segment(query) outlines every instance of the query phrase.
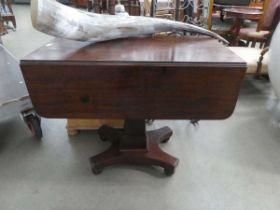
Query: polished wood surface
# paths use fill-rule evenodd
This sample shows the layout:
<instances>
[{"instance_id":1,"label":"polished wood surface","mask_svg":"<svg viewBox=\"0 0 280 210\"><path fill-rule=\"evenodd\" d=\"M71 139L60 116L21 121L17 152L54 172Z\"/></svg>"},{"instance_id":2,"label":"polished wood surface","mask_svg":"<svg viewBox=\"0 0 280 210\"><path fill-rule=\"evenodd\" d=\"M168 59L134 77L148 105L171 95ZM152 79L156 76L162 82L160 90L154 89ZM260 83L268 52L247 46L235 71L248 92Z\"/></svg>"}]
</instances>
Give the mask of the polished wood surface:
<instances>
[{"instance_id":1,"label":"polished wood surface","mask_svg":"<svg viewBox=\"0 0 280 210\"><path fill-rule=\"evenodd\" d=\"M36 63L40 62L45 65L60 64L72 64L75 62L80 64L101 65L116 65L120 66L124 64L145 64L155 66L163 66L170 63L173 66L190 66L194 65L199 66L228 66L242 67L244 64L243 60L233 54L221 44L211 38L200 36L202 37L172 37L158 37L136 38L120 39L98 43L82 42L60 39L57 38L43 46L29 55L22 59L22 64L25 65L31 64L36 65Z\"/></svg>"},{"instance_id":2,"label":"polished wood surface","mask_svg":"<svg viewBox=\"0 0 280 210\"><path fill-rule=\"evenodd\" d=\"M175 169L178 164L179 160L176 158L166 153L160 149L159 144L168 142L172 134L172 130L167 126L156 130L145 132L145 124L144 120L126 120L124 124L124 129L120 130L114 129L107 126L101 127L98 131L101 139L111 141L112 145L108 149L102 153L90 158L93 174L100 174L105 167L115 164L123 163L138 164L152 165L161 166L164 170L165 175L172 175L175 171Z\"/></svg>"},{"instance_id":3,"label":"polished wood surface","mask_svg":"<svg viewBox=\"0 0 280 210\"><path fill-rule=\"evenodd\" d=\"M246 66L243 60L238 57L216 41L206 38L191 38L159 37L157 38L141 38L118 40L95 44L65 41L57 39L47 44L21 61L22 70L33 102L37 112L43 116L57 118L82 118L115 119L135 118L158 119L187 119L191 118L208 119L221 119L230 116L233 111Z\"/></svg>"},{"instance_id":4,"label":"polished wood surface","mask_svg":"<svg viewBox=\"0 0 280 210\"><path fill-rule=\"evenodd\" d=\"M221 119L229 117L233 112L246 68L245 62L215 40L203 37L148 37L117 40L94 44L69 41L56 39L37 50L20 62L21 66L33 104L37 112L45 117L70 118L125 119L124 129L114 129L107 126L101 127L98 131L101 139L110 141L112 145L108 150L91 158L92 171L96 174L100 173L104 167L118 163L144 164L162 166L167 175L173 174L178 163L178 159L160 150L158 144L168 141L173 132L167 127L158 130L145 132L145 119Z\"/></svg>"},{"instance_id":5,"label":"polished wood surface","mask_svg":"<svg viewBox=\"0 0 280 210\"><path fill-rule=\"evenodd\" d=\"M221 10L228 9L249 9L247 8L252 9L257 9L262 10L263 8L262 6L258 6L254 5L253 6L251 5L245 6L231 5L227 5L215 4L214 2L213 6L217 9L223 9Z\"/></svg>"},{"instance_id":6,"label":"polished wood surface","mask_svg":"<svg viewBox=\"0 0 280 210\"><path fill-rule=\"evenodd\" d=\"M228 8L224 9L224 13L225 12L227 16L236 17L241 19L258 20L259 20L263 12L261 9L246 7L231 7L233 8Z\"/></svg>"}]
</instances>

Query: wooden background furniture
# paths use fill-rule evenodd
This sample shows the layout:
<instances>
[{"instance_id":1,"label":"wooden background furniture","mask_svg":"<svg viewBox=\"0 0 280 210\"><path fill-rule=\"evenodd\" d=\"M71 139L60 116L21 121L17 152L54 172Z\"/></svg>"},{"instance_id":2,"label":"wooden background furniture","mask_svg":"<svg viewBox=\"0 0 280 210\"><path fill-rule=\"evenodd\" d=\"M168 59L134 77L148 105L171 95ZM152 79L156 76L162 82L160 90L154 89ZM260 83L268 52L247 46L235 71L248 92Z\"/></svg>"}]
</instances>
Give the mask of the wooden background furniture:
<instances>
[{"instance_id":1,"label":"wooden background furniture","mask_svg":"<svg viewBox=\"0 0 280 210\"><path fill-rule=\"evenodd\" d=\"M247 1L243 1L237 5L233 3L237 1L233 0L235 1L221 1L209 0L208 20L207 21L208 29L213 31L221 35L230 39L231 38L227 36L231 33L232 27L234 24L234 18L237 16L230 17L226 16L224 9L233 9L235 10L247 8L258 9L262 10L265 6L268 0L262 1L255 0ZM221 2L226 2L226 4L218 4ZM252 24L255 25L257 24Z\"/></svg>"},{"instance_id":2,"label":"wooden background furniture","mask_svg":"<svg viewBox=\"0 0 280 210\"><path fill-rule=\"evenodd\" d=\"M260 49L259 48L243 47L233 46L235 47L228 47L228 48L242 58L247 63L247 67L246 74L251 74L255 76L257 78L263 75L267 75L268 73L268 67L269 57L267 51L268 53L268 48Z\"/></svg>"},{"instance_id":3,"label":"wooden background furniture","mask_svg":"<svg viewBox=\"0 0 280 210\"><path fill-rule=\"evenodd\" d=\"M78 7L88 7L89 3L89 0L74 0L72 1L75 6Z\"/></svg>"},{"instance_id":4,"label":"wooden background furniture","mask_svg":"<svg viewBox=\"0 0 280 210\"><path fill-rule=\"evenodd\" d=\"M239 5L246 6L246 5L248 6L250 4L251 0L214 0L215 5L216 4L223 5L237 5L235 6Z\"/></svg>"},{"instance_id":5,"label":"wooden background furniture","mask_svg":"<svg viewBox=\"0 0 280 210\"><path fill-rule=\"evenodd\" d=\"M247 42L247 46L249 46L250 42L252 43L252 47L255 47L255 45L258 41L260 44L261 49L264 45L266 48L269 44L274 31L280 19L280 0L267 0L265 3L263 15L261 17L259 21L258 27L252 27L242 28L239 33L239 35L238 33L239 39L246 40Z\"/></svg>"},{"instance_id":6,"label":"wooden background furniture","mask_svg":"<svg viewBox=\"0 0 280 210\"><path fill-rule=\"evenodd\" d=\"M32 53L21 61L21 67L33 103L38 113L45 117L54 118L86 118L109 119L125 119L124 129L116 130L104 125L98 131L101 139L111 141L112 145L107 151L91 158L92 169L97 175L106 166L118 163L138 163L162 166L168 175L173 173L178 163L177 159L160 150L158 144L169 140L172 133L171 129L167 127L153 131L145 132L145 119L224 119L231 115L235 106L246 68L245 62L225 47L216 41L207 37L168 37L156 37L121 39L92 44L85 42L75 42L67 40L56 39Z\"/></svg>"},{"instance_id":7,"label":"wooden background furniture","mask_svg":"<svg viewBox=\"0 0 280 210\"><path fill-rule=\"evenodd\" d=\"M230 7L229 5L225 5L217 4L213 3L216 1L212 0L209 0L209 5L207 22L208 30L214 31L215 32L225 37L230 30L233 24L233 22L232 18L224 18L224 14L223 9L226 7Z\"/></svg>"},{"instance_id":8,"label":"wooden background furniture","mask_svg":"<svg viewBox=\"0 0 280 210\"><path fill-rule=\"evenodd\" d=\"M1 12L0 15L0 38L2 34L3 35L7 33L7 31L4 25L4 21L1 15Z\"/></svg>"},{"instance_id":9,"label":"wooden background furniture","mask_svg":"<svg viewBox=\"0 0 280 210\"><path fill-rule=\"evenodd\" d=\"M0 0L0 11L2 18L5 22L12 22L13 26L13 29L16 29L16 21L15 17L13 13L12 6L12 0Z\"/></svg>"},{"instance_id":10,"label":"wooden background furniture","mask_svg":"<svg viewBox=\"0 0 280 210\"><path fill-rule=\"evenodd\" d=\"M238 40L239 42L238 36L244 19L245 20L250 20L259 21L263 13L264 12L260 9L247 7L241 8L234 7L232 8L228 8L224 9L224 13L225 12L227 16L234 17L235 19L234 25L232 26L231 31L232 38L231 43L231 45L238 45Z\"/></svg>"}]
</instances>

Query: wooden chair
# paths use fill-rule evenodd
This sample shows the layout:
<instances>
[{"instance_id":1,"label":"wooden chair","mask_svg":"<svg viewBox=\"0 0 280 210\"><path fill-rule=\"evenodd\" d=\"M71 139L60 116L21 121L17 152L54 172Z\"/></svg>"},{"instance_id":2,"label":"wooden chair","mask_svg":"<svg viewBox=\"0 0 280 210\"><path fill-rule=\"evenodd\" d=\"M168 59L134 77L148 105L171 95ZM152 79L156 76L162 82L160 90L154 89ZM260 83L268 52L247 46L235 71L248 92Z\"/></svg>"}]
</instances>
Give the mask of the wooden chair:
<instances>
[{"instance_id":1,"label":"wooden chair","mask_svg":"<svg viewBox=\"0 0 280 210\"><path fill-rule=\"evenodd\" d=\"M0 37L3 35L7 33L7 31L4 25L4 21L0 13Z\"/></svg>"},{"instance_id":2,"label":"wooden chair","mask_svg":"<svg viewBox=\"0 0 280 210\"><path fill-rule=\"evenodd\" d=\"M13 12L11 4L12 4L12 0L0 0L0 11L2 18L4 22L9 22L11 21L13 25L14 31L16 28L16 20L14 15Z\"/></svg>"},{"instance_id":3,"label":"wooden chair","mask_svg":"<svg viewBox=\"0 0 280 210\"><path fill-rule=\"evenodd\" d=\"M262 75L267 75L268 73L268 62L269 60L268 55L267 51L268 53L269 48L267 47L263 49L254 48L244 47L228 47L230 50L239 56L244 60L246 61L247 65L247 69L246 74L252 74L258 77Z\"/></svg>"},{"instance_id":4,"label":"wooden chair","mask_svg":"<svg viewBox=\"0 0 280 210\"><path fill-rule=\"evenodd\" d=\"M258 41L260 44L261 49L264 46L268 46L273 33L280 19L280 0L267 0L264 7L264 13L261 19L257 28L251 28L253 27L247 28L242 28L239 33L239 39L247 41L246 45L249 46L250 43L252 43L252 47L255 47L255 45Z\"/></svg>"},{"instance_id":5,"label":"wooden chair","mask_svg":"<svg viewBox=\"0 0 280 210\"><path fill-rule=\"evenodd\" d=\"M234 23L234 19L232 18L224 18L222 10L222 8L217 8L214 3L216 1L214 0L209 0L208 21L207 19L208 30L214 31L215 32L223 36L226 36L230 31Z\"/></svg>"},{"instance_id":6,"label":"wooden chair","mask_svg":"<svg viewBox=\"0 0 280 210\"><path fill-rule=\"evenodd\" d=\"M223 10L229 8L237 8L250 6L251 7L259 7L257 8L263 7L263 0L209 0L209 6L208 19L207 23L208 25L208 29L213 31L223 36L225 36L229 35L231 30L234 23L234 18L230 17L226 17ZM252 24L255 25L257 24Z\"/></svg>"},{"instance_id":7,"label":"wooden chair","mask_svg":"<svg viewBox=\"0 0 280 210\"><path fill-rule=\"evenodd\" d=\"M268 71L268 53L267 55L268 48L262 49L243 47L228 47L231 51L238 55L246 61L247 65L247 69L246 73L249 74L253 74L258 77L258 76L263 75L267 75ZM226 21L227 19L222 20L221 16L217 15L213 15L213 14L216 9L215 7L214 9L214 0L210 0L209 8L208 21L208 29L213 30L213 19L217 20L215 21L220 21L220 24L223 24L223 21ZM254 0L252 1L251 1L249 6L254 6L260 7L260 6L264 7L265 2L261 1ZM219 31L215 31L217 32L222 35L223 35L227 34L230 30L231 26L229 21L227 30ZM228 2L230 1L225 1Z\"/></svg>"},{"instance_id":8,"label":"wooden chair","mask_svg":"<svg viewBox=\"0 0 280 210\"><path fill-rule=\"evenodd\" d=\"M268 62L269 60L268 55L270 40L278 23L280 19L280 6L275 4L276 0L270 5L265 5L265 10L266 12L264 14L269 16L268 21L270 30L268 34L268 36L260 37L252 37L251 40L248 37L248 41L262 41L267 46L263 49L244 47L229 47L229 49L238 55L246 61L247 65L247 74L253 74L257 77L268 74ZM269 12L267 8L268 8L270 7L274 8L274 14L271 14L272 11ZM262 22L265 19L261 19ZM256 30L256 28L253 29ZM263 47L262 44L261 47ZM272 1L274 0L269 0ZM267 15L270 14L272 15ZM258 33L257 31L256 34Z\"/></svg>"}]
</instances>

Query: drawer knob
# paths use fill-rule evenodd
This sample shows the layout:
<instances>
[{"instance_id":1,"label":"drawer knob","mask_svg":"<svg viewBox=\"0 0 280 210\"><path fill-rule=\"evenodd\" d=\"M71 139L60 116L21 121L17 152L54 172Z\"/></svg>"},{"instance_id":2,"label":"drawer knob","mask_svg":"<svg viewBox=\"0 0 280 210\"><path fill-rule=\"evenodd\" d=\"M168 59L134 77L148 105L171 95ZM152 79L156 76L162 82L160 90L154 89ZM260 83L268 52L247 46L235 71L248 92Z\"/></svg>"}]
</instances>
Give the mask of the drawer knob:
<instances>
[{"instance_id":1,"label":"drawer knob","mask_svg":"<svg viewBox=\"0 0 280 210\"><path fill-rule=\"evenodd\" d=\"M83 103L89 103L90 99L89 101L89 96L85 95L87 96L82 96L80 97L80 101Z\"/></svg>"}]
</instances>

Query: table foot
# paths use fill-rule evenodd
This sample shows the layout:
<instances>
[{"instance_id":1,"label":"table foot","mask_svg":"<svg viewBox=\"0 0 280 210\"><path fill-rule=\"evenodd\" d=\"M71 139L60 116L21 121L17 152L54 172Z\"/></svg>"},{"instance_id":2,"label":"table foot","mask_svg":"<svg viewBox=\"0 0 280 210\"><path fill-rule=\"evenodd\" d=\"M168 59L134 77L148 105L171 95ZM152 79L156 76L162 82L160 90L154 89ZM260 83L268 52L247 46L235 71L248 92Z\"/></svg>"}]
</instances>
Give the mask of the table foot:
<instances>
[{"instance_id":1,"label":"table foot","mask_svg":"<svg viewBox=\"0 0 280 210\"><path fill-rule=\"evenodd\" d=\"M133 164L150 165L154 165L159 166L163 168L166 175L172 175L175 171L175 169L178 164L179 160L176 158L166 153L160 149L159 144L167 142L170 138L172 134L172 130L168 127L164 127L156 130L146 132L145 138L144 139L146 143L146 147L134 146L131 143L123 148L124 144L123 140L127 141L128 138L132 143L134 138L139 139L139 136L127 136L127 132L124 130L116 129L106 126L100 128L99 133L101 137L112 142L112 145L104 152L90 158L92 169L93 174L100 174L105 167L116 164ZM108 131L107 133L104 131Z\"/></svg>"}]
</instances>

